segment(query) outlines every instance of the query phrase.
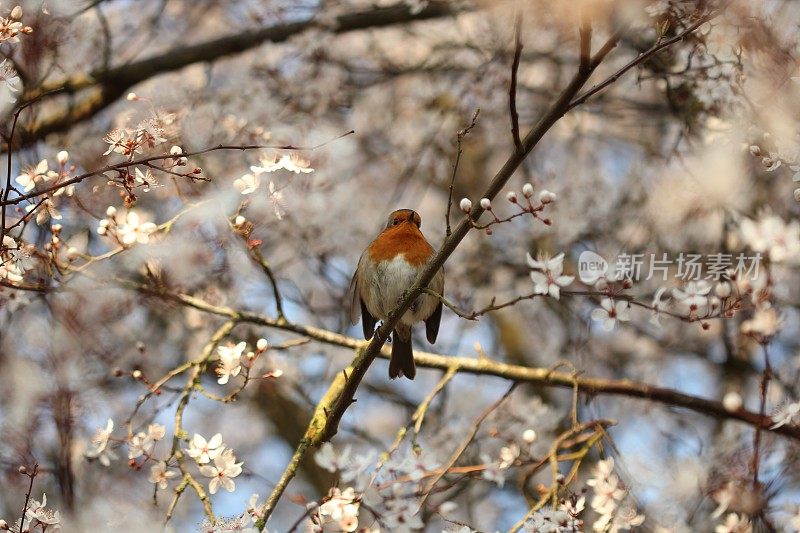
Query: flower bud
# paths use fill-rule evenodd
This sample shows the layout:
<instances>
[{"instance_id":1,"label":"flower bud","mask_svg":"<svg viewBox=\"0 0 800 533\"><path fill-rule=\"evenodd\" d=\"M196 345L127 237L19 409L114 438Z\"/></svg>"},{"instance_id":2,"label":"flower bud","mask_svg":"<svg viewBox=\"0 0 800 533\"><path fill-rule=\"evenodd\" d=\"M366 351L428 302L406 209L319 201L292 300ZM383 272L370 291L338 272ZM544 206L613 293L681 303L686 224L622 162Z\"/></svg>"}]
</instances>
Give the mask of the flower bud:
<instances>
[{"instance_id":1,"label":"flower bud","mask_svg":"<svg viewBox=\"0 0 800 533\"><path fill-rule=\"evenodd\" d=\"M517 203L517 201L518 201L516 192L512 191L511 191L507 193L506 198L509 202L513 203Z\"/></svg>"},{"instance_id":2,"label":"flower bud","mask_svg":"<svg viewBox=\"0 0 800 533\"><path fill-rule=\"evenodd\" d=\"M18 467L18 472L21 474L27 474L28 472L28 471L25 465L22 465Z\"/></svg>"},{"instance_id":3,"label":"flower bud","mask_svg":"<svg viewBox=\"0 0 800 533\"><path fill-rule=\"evenodd\" d=\"M492 209L491 202L488 198L482 198L480 201L480 205L482 209L486 210L490 210Z\"/></svg>"},{"instance_id":4,"label":"flower bud","mask_svg":"<svg viewBox=\"0 0 800 533\"><path fill-rule=\"evenodd\" d=\"M113 206L109 206L106 210L106 214L108 217L112 217L115 216L116 212L116 208Z\"/></svg>"},{"instance_id":5,"label":"flower bud","mask_svg":"<svg viewBox=\"0 0 800 533\"><path fill-rule=\"evenodd\" d=\"M761 150L759 146L755 145L752 145L749 147L749 151L752 156L757 157L761 155Z\"/></svg>"},{"instance_id":6,"label":"flower bud","mask_svg":"<svg viewBox=\"0 0 800 533\"><path fill-rule=\"evenodd\" d=\"M731 285L727 282L719 282L715 287L715 294L720 298L727 298L731 293Z\"/></svg>"},{"instance_id":7,"label":"flower bud","mask_svg":"<svg viewBox=\"0 0 800 533\"><path fill-rule=\"evenodd\" d=\"M19 21L22 17L23 13L22 8L19 4L11 10L10 17L12 20Z\"/></svg>"},{"instance_id":8,"label":"flower bud","mask_svg":"<svg viewBox=\"0 0 800 533\"><path fill-rule=\"evenodd\" d=\"M56 158L58 162L62 166L66 164L69 158L69 154L66 150L62 150L57 153Z\"/></svg>"},{"instance_id":9,"label":"flower bud","mask_svg":"<svg viewBox=\"0 0 800 533\"><path fill-rule=\"evenodd\" d=\"M534 193L534 189L532 185L533 184L527 183L523 185L522 192L525 197L526 198L530 198L532 197Z\"/></svg>"},{"instance_id":10,"label":"flower bud","mask_svg":"<svg viewBox=\"0 0 800 533\"><path fill-rule=\"evenodd\" d=\"M462 198L459 205L460 208L463 212L468 213L471 211L472 207L472 202L467 198Z\"/></svg>"},{"instance_id":11,"label":"flower bud","mask_svg":"<svg viewBox=\"0 0 800 533\"><path fill-rule=\"evenodd\" d=\"M8 531L10 529L6 521L1 519L0 520L0 530Z\"/></svg>"},{"instance_id":12,"label":"flower bud","mask_svg":"<svg viewBox=\"0 0 800 533\"><path fill-rule=\"evenodd\" d=\"M134 101L139 100L139 97L133 92L129 92L126 97L128 101Z\"/></svg>"},{"instance_id":13,"label":"flower bud","mask_svg":"<svg viewBox=\"0 0 800 533\"><path fill-rule=\"evenodd\" d=\"M794 199L796 202L800 202L800 188L796 188L793 193Z\"/></svg>"},{"instance_id":14,"label":"flower bud","mask_svg":"<svg viewBox=\"0 0 800 533\"><path fill-rule=\"evenodd\" d=\"M183 153L183 151L181 147L176 145L173 145L170 150L170 154L173 155L178 155Z\"/></svg>"},{"instance_id":15,"label":"flower bud","mask_svg":"<svg viewBox=\"0 0 800 533\"><path fill-rule=\"evenodd\" d=\"M234 223L235 226L240 226L244 224L246 222L246 218L244 216L240 215L239 215L235 218Z\"/></svg>"},{"instance_id":16,"label":"flower bud","mask_svg":"<svg viewBox=\"0 0 800 533\"><path fill-rule=\"evenodd\" d=\"M262 338L259 338L257 342L256 346L259 351L264 351L267 349L268 343L266 339Z\"/></svg>"},{"instance_id":17,"label":"flower bud","mask_svg":"<svg viewBox=\"0 0 800 533\"><path fill-rule=\"evenodd\" d=\"M722 400L723 407L728 411L737 411L743 407L743 400L740 394L734 391L730 391L725 394Z\"/></svg>"},{"instance_id":18,"label":"flower bud","mask_svg":"<svg viewBox=\"0 0 800 533\"><path fill-rule=\"evenodd\" d=\"M556 200L557 196L556 194L547 190L542 190L539 195L539 201L543 204L548 204Z\"/></svg>"},{"instance_id":19,"label":"flower bud","mask_svg":"<svg viewBox=\"0 0 800 533\"><path fill-rule=\"evenodd\" d=\"M522 436L524 441L525 440L528 444L532 443L536 440L537 436L536 431L532 429L527 429L523 432Z\"/></svg>"},{"instance_id":20,"label":"flower bud","mask_svg":"<svg viewBox=\"0 0 800 533\"><path fill-rule=\"evenodd\" d=\"M79 253L76 247L69 247L67 250L67 256L68 260L72 261L76 259L78 257Z\"/></svg>"}]
</instances>

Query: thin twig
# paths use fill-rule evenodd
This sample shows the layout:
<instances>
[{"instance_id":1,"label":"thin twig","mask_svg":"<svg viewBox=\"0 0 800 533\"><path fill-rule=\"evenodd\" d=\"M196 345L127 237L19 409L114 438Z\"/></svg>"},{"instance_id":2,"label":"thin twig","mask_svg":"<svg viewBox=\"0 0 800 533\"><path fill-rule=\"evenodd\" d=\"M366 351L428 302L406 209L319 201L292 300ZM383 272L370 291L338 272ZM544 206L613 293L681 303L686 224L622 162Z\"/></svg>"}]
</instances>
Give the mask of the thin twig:
<instances>
[{"instance_id":1,"label":"thin twig","mask_svg":"<svg viewBox=\"0 0 800 533\"><path fill-rule=\"evenodd\" d=\"M669 39L663 40L659 39L651 48L646 51L641 53L603 81L593 86L588 90L571 101L568 106L568 110L582 104L588 99L612 84L628 71L638 65L644 62L660 51L680 41L698 29L700 26L716 17L720 11L712 11L699 19L679 34ZM609 46L610 41L592 58L591 67L600 61L615 46Z\"/></svg>"},{"instance_id":2,"label":"thin twig","mask_svg":"<svg viewBox=\"0 0 800 533\"><path fill-rule=\"evenodd\" d=\"M516 15L514 36L515 44L515 48L511 71L511 78L509 90L509 106L512 136L516 150L519 152L523 152L523 145L520 137L519 120L516 104L516 99L518 72L523 44L522 46L521 37L522 14L519 10Z\"/></svg>"},{"instance_id":3,"label":"thin twig","mask_svg":"<svg viewBox=\"0 0 800 533\"><path fill-rule=\"evenodd\" d=\"M27 491L24 503L22 510L22 517L21 515L20 525L25 524L25 517L27 513L28 507L31 497L34 480L38 472L39 466L37 462L33 467L33 471L31 473L26 469L23 473L29 477L29 487Z\"/></svg>"},{"instance_id":4,"label":"thin twig","mask_svg":"<svg viewBox=\"0 0 800 533\"><path fill-rule=\"evenodd\" d=\"M769 382L771 377L772 372L769 357L768 347L766 343L762 344L765 365L760 384L760 399L759 414L762 420L766 418L766 405ZM759 481L760 455L760 451L762 427L756 427L754 436L752 465L753 471L753 487L758 489Z\"/></svg>"},{"instance_id":5,"label":"thin twig","mask_svg":"<svg viewBox=\"0 0 800 533\"><path fill-rule=\"evenodd\" d=\"M267 149L301 151L313 151L341 138L355 133L353 129L324 143L309 147L300 147L292 145L261 145L257 144L239 145L228 145L222 144L193 152L183 153L178 156L171 154L153 156L117 163L79 175L44 189L21 195L9 200L5 198L0 202L0 206L17 204L29 199L37 197L67 186L78 183L90 177L101 175L106 172L122 169L137 165L144 165L151 162L169 160L178 157L190 157L204 154L215 151L244 151L262 149Z\"/></svg>"},{"instance_id":6,"label":"thin twig","mask_svg":"<svg viewBox=\"0 0 800 533\"><path fill-rule=\"evenodd\" d=\"M278 287L276 278L273 272L270 264L265 258L260 250L257 246L249 247L249 253L251 257L258 265L269 280L272 290L275 303L277 317L279 321L286 320L281 295Z\"/></svg>"},{"instance_id":7,"label":"thin twig","mask_svg":"<svg viewBox=\"0 0 800 533\"><path fill-rule=\"evenodd\" d=\"M419 504L419 509L421 510L434 487L449 469L453 466L473 440L484 420L495 410L509 397L519 383L515 382L507 389L503 396L485 409L476 419L472 424L466 436L444 464L439 474L430 480L426 486L422 497Z\"/></svg>"},{"instance_id":8,"label":"thin twig","mask_svg":"<svg viewBox=\"0 0 800 533\"><path fill-rule=\"evenodd\" d=\"M480 108L476 108L471 120L470 124L463 129L457 132L457 151L450 182L449 187L448 201L446 215L446 236L449 237L452 233L450 222L450 216L452 205L452 200L454 189L454 185L461 156L463 151L462 146L463 139L466 137L475 126L480 112Z\"/></svg>"}]
</instances>

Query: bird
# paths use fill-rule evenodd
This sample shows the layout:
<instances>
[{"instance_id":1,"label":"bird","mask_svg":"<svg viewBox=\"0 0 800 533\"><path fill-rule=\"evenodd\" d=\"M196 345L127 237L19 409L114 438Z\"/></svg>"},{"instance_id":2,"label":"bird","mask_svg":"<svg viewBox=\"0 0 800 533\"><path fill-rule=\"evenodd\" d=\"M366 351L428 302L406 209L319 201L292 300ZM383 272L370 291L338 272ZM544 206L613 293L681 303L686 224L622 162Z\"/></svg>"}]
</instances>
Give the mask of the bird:
<instances>
[{"instance_id":1,"label":"bird","mask_svg":"<svg viewBox=\"0 0 800 533\"><path fill-rule=\"evenodd\" d=\"M350 285L350 316L352 324L356 325L361 315L364 338L368 340L372 338L378 320L385 321L435 253L420 229L422 217L412 209L397 209L389 215L385 228L371 243L361 255ZM421 321L425 322L427 340L432 344L436 342L442 315L442 300L428 293L420 294L395 325L392 335L391 356L388 373L391 379L404 376L413 381L416 371L411 341L412 326ZM444 286L444 273L441 267L427 286L438 295L443 296Z\"/></svg>"}]
</instances>

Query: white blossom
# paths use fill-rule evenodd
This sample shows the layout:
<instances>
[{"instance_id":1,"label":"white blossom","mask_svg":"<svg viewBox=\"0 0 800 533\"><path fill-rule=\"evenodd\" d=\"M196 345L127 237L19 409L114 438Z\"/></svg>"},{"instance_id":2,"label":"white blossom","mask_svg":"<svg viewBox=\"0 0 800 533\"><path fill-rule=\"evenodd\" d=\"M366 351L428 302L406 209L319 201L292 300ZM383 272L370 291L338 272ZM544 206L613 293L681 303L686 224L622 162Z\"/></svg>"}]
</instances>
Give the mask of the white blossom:
<instances>
[{"instance_id":1,"label":"white blossom","mask_svg":"<svg viewBox=\"0 0 800 533\"><path fill-rule=\"evenodd\" d=\"M494 483L499 487L503 487L505 480L505 474L499 463L494 461L488 454L481 454L480 459L483 464L483 468L481 471L481 477L486 480Z\"/></svg>"},{"instance_id":2,"label":"white blossom","mask_svg":"<svg viewBox=\"0 0 800 533\"><path fill-rule=\"evenodd\" d=\"M771 427L771 430L788 424L793 425L797 425L800 420L800 402L792 402L782 405L771 417L774 423Z\"/></svg>"},{"instance_id":3,"label":"white blossom","mask_svg":"<svg viewBox=\"0 0 800 533\"><path fill-rule=\"evenodd\" d=\"M601 302L601 308L594 309L591 314L592 319L601 323L602 328L606 331L611 331L614 327L617 320L622 322L630 320L629 311L629 303L624 300L613 300L609 298L604 298Z\"/></svg>"},{"instance_id":4,"label":"white blossom","mask_svg":"<svg viewBox=\"0 0 800 533\"><path fill-rule=\"evenodd\" d=\"M164 490L167 488L169 479L171 479L177 476L177 472L168 469L167 464L163 461L161 461L151 466L149 478L150 482L156 484L160 490Z\"/></svg>"},{"instance_id":5,"label":"white blossom","mask_svg":"<svg viewBox=\"0 0 800 533\"><path fill-rule=\"evenodd\" d=\"M734 513L731 513L726 516L724 523L717 525L715 529L715 533L752 533L753 529L749 520L744 515L740 516Z\"/></svg>"},{"instance_id":6,"label":"white blossom","mask_svg":"<svg viewBox=\"0 0 800 533\"><path fill-rule=\"evenodd\" d=\"M50 219L57 220L61 220L62 216L55 206L55 203L49 198L47 198L39 204L26 206L25 210L29 213L35 209L36 209L36 214L35 221L39 226L46 224Z\"/></svg>"},{"instance_id":7,"label":"white blossom","mask_svg":"<svg viewBox=\"0 0 800 533\"><path fill-rule=\"evenodd\" d=\"M49 181L57 177L57 174L49 170L47 159L42 159L37 165L28 167L24 169L22 174L18 175L15 180L22 188L22 192L27 193L33 190L38 184Z\"/></svg>"},{"instance_id":8,"label":"white blossom","mask_svg":"<svg viewBox=\"0 0 800 533\"><path fill-rule=\"evenodd\" d=\"M743 239L751 249L757 252L766 252L769 256L770 260L774 262L800 262L800 223L795 220L787 224L779 217L775 215L767 215L756 221L745 219L740 223L740 231Z\"/></svg>"},{"instance_id":9,"label":"white blossom","mask_svg":"<svg viewBox=\"0 0 800 533\"><path fill-rule=\"evenodd\" d=\"M122 221L118 225L116 229L117 234L121 242L125 245L131 245L135 243L145 244L149 242L150 235L158 229L155 223L141 221L139 213L135 211L131 210L126 215Z\"/></svg>"},{"instance_id":10,"label":"white blossom","mask_svg":"<svg viewBox=\"0 0 800 533\"><path fill-rule=\"evenodd\" d=\"M542 190L539 195L539 199L540 203L544 204L548 204L553 202L557 199L557 195L550 191L546 190Z\"/></svg>"},{"instance_id":11,"label":"white blossom","mask_svg":"<svg viewBox=\"0 0 800 533\"><path fill-rule=\"evenodd\" d=\"M54 528L46 528L50 530L56 529L60 522L60 515L59 511L46 508L47 502L47 498L45 493L43 493L41 503L37 500L31 500L25 512L26 518L29 520L37 520L38 522L47 526L57 526Z\"/></svg>"},{"instance_id":12,"label":"white blossom","mask_svg":"<svg viewBox=\"0 0 800 533\"><path fill-rule=\"evenodd\" d=\"M219 358L219 363L215 371L218 376L218 383L223 385L228 383L230 377L235 377L241 372L241 358L246 347L246 342L242 341L235 345L231 344L217 347L217 354Z\"/></svg>"},{"instance_id":13,"label":"white blossom","mask_svg":"<svg viewBox=\"0 0 800 533\"><path fill-rule=\"evenodd\" d=\"M343 471L349 464L351 456L351 446L347 446L337 453L330 442L324 442L315 455L315 462L324 469L331 472Z\"/></svg>"},{"instance_id":14,"label":"white blossom","mask_svg":"<svg viewBox=\"0 0 800 533\"><path fill-rule=\"evenodd\" d=\"M691 281L682 289L674 288L672 292L675 299L688 309L692 310L696 310L704 306L708 303L708 295L712 286L707 282L703 280L699 281Z\"/></svg>"},{"instance_id":15,"label":"white blossom","mask_svg":"<svg viewBox=\"0 0 800 533\"><path fill-rule=\"evenodd\" d=\"M218 433L214 435L207 441L202 435L195 433L186 452L191 457L199 464L205 464L219 456L225 449L222 439L222 435Z\"/></svg>"},{"instance_id":16,"label":"white blossom","mask_svg":"<svg viewBox=\"0 0 800 533\"><path fill-rule=\"evenodd\" d=\"M531 198L534 194L534 189L533 185L529 183L525 183L522 188L522 192L526 199L527 198Z\"/></svg>"},{"instance_id":17,"label":"white blossom","mask_svg":"<svg viewBox=\"0 0 800 533\"><path fill-rule=\"evenodd\" d=\"M242 472L242 462L237 463L232 450L227 450L213 458L213 466L208 464L200 467L201 474L212 479L209 482L209 491L212 495L216 493L221 485L227 492L234 492L236 483L232 480Z\"/></svg>"},{"instance_id":18,"label":"white blossom","mask_svg":"<svg viewBox=\"0 0 800 533\"><path fill-rule=\"evenodd\" d=\"M327 499L323 504L319 506L318 513L324 523L334 522L342 531L349 532L355 531L358 527L359 502L353 488L349 487L342 491L338 488L332 488Z\"/></svg>"},{"instance_id":19,"label":"white blossom","mask_svg":"<svg viewBox=\"0 0 800 533\"><path fill-rule=\"evenodd\" d=\"M233 181L234 187L243 195L247 195L256 191L260 185L260 179L257 174L248 173Z\"/></svg>"},{"instance_id":20,"label":"white blossom","mask_svg":"<svg viewBox=\"0 0 800 533\"><path fill-rule=\"evenodd\" d=\"M556 299L560 299L560 288L567 286L574 281L574 276L570 276L562 275L564 254L561 253L551 259L547 259L533 260L530 254L527 254L527 261L530 266L540 270L535 270L530 273L530 277L534 284L534 294L548 295Z\"/></svg>"},{"instance_id":21,"label":"white blossom","mask_svg":"<svg viewBox=\"0 0 800 533\"><path fill-rule=\"evenodd\" d=\"M472 202L467 198L462 198L459 204L460 210L466 213L470 212L472 208Z\"/></svg>"},{"instance_id":22,"label":"white blossom","mask_svg":"<svg viewBox=\"0 0 800 533\"><path fill-rule=\"evenodd\" d=\"M260 166L255 165L250 167L253 173L265 173L274 172L278 170L283 169L297 174L302 173L310 173L314 171L310 166L310 161L304 159L295 153L279 155L277 153L269 156L265 156L260 159Z\"/></svg>"},{"instance_id":23,"label":"white blossom","mask_svg":"<svg viewBox=\"0 0 800 533\"><path fill-rule=\"evenodd\" d=\"M746 334L757 334L766 337L770 337L776 334L780 328L781 324L780 318L776 310L770 304L766 303L757 307L756 311L750 319L744 321L741 326L741 331Z\"/></svg>"},{"instance_id":24,"label":"white blossom","mask_svg":"<svg viewBox=\"0 0 800 533\"><path fill-rule=\"evenodd\" d=\"M98 430L91 439L92 448L86 452L87 458L96 459L104 466L110 466L110 461L117 458L115 453L108 447L109 440L114 428L114 424L112 419L108 419L106 427Z\"/></svg>"}]
</instances>

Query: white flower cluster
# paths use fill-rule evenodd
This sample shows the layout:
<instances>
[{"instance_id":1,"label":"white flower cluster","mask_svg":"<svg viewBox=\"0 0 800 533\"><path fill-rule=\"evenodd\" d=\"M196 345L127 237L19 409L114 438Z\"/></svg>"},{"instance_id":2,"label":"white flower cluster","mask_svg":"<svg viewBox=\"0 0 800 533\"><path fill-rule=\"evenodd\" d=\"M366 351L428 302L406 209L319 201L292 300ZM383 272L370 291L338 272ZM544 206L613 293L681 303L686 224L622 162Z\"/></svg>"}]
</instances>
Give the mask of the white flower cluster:
<instances>
[{"instance_id":1,"label":"white flower cluster","mask_svg":"<svg viewBox=\"0 0 800 533\"><path fill-rule=\"evenodd\" d=\"M313 172L310 161L303 158L295 152L281 155L276 153L263 156L260 160L260 165L252 165L249 173L245 174L233 182L234 187L243 195L248 195L257 191L260 187L262 174L285 170L297 174L304 174ZM268 184L268 197L272 204L274 215L281 221L286 211L284 205L282 188L278 187L274 181L270 180Z\"/></svg>"},{"instance_id":2,"label":"white flower cluster","mask_svg":"<svg viewBox=\"0 0 800 533\"><path fill-rule=\"evenodd\" d=\"M221 487L232 493L235 489L234 478L242 472L242 462L237 462L233 450L224 445L221 434L217 433L208 440L199 434L194 434L185 453L195 460L201 474L209 478L209 494L215 494ZM150 468L149 481L162 490L167 489L169 481L179 476L174 466L169 464L171 456L168 450L158 456L154 452L155 445L164 438L167 429L161 424L153 423L148 426L147 431L140 431L126 440L128 447L128 458L133 466L137 458L144 457L144 462L151 460L155 462ZM86 458L98 460L103 466L109 466L112 460L117 459L117 455L109 446L114 428L114 421L109 419L105 427L97 430L91 439L90 448L85 454Z\"/></svg>"},{"instance_id":3,"label":"white flower cluster","mask_svg":"<svg viewBox=\"0 0 800 533\"><path fill-rule=\"evenodd\" d=\"M128 157L143 153L144 149L151 149L160 144L167 142L166 130L176 118L172 115L147 119L142 121L134 128L115 128L105 135L104 140L109 146L103 155L108 155L112 153L118 153Z\"/></svg>"},{"instance_id":4,"label":"white flower cluster","mask_svg":"<svg viewBox=\"0 0 800 533\"><path fill-rule=\"evenodd\" d=\"M604 460L599 461L593 471L593 477L586 482L593 488L594 495L591 502L591 508L600 515L593 525L593 530L604 532L608 531L613 532L628 530L643 523L646 517L637 513L636 508L625 503L628 492L623 486L619 478L614 472L614 461L612 457Z\"/></svg>"},{"instance_id":5,"label":"white flower cluster","mask_svg":"<svg viewBox=\"0 0 800 533\"><path fill-rule=\"evenodd\" d=\"M129 450L128 459L135 459L142 456L151 457L156 443L164 438L166 431L165 426L155 423L149 425L146 432L137 432L128 442Z\"/></svg>"},{"instance_id":6,"label":"white flower cluster","mask_svg":"<svg viewBox=\"0 0 800 533\"><path fill-rule=\"evenodd\" d=\"M217 347L217 354L219 361L215 371L218 377L217 382L222 385L227 384L231 377L237 376L241 373L243 364L247 369L251 368L256 359L264 353L269 347L268 342L264 338L257 340L256 350L245 353L247 344L244 340L236 344L230 343L223 345ZM274 370L263 377L278 377L282 375L282 370Z\"/></svg>"},{"instance_id":7,"label":"white flower cluster","mask_svg":"<svg viewBox=\"0 0 800 533\"><path fill-rule=\"evenodd\" d=\"M523 529L526 533L576 533L584 531L583 520L579 518L585 507L585 497L581 497L564 500L559 503L558 509L546 508L536 512L530 519L525 522Z\"/></svg>"},{"instance_id":8,"label":"white flower cluster","mask_svg":"<svg viewBox=\"0 0 800 533\"><path fill-rule=\"evenodd\" d=\"M61 531L60 515L59 511L47 508L47 496L43 492L41 502L37 500L33 499L27 505L23 518L16 521L14 525L10 525L4 520L0 520L0 530L9 531L16 533L25 532L41 531L56 532Z\"/></svg>"},{"instance_id":9,"label":"white flower cluster","mask_svg":"<svg viewBox=\"0 0 800 533\"><path fill-rule=\"evenodd\" d=\"M33 260L32 258L35 247L31 244L26 244L21 241L17 241L9 235L4 235L2 241L2 246L0 246L0 279L6 280L10 282L22 282L25 271L33 268Z\"/></svg>"},{"instance_id":10,"label":"white flower cluster","mask_svg":"<svg viewBox=\"0 0 800 533\"><path fill-rule=\"evenodd\" d=\"M506 477L505 471L509 469L515 462L520 455L521 450L517 444L513 443L501 448L498 459L494 460L489 454L483 453L480 454L481 462L485 464L481 474L482 478L494 483L499 487L503 487Z\"/></svg>"},{"instance_id":11,"label":"white flower cluster","mask_svg":"<svg viewBox=\"0 0 800 533\"><path fill-rule=\"evenodd\" d=\"M260 506L258 503L259 494L252 494L249 500L245 514L233 517L219 517L213 526L206 517L200 525L200 533L259 533L259 530L255 527L255 523L261 517Z\"/></svg>"},{"instance_id":12,"label":"white flower cluster","mask_svg":"<svg viewBox=\"0 0 800 533\"><path fill-rule=\"evenodd\" d=\"M49 186L58 184L60 180L67 177L73 168L67 166L69 155L66 151L62 151L57 154L56 158L59 165L59 171L50 170L47 159L42 159L38 164L24 168L21 174L16 177L15 181L20 186L23 193L29 193L40 186ZM25 207L26 213L36 212L35 222L41 226L51 220L60 220L62 216L56 207L55 199L61 196L72 196L74 192L74 185L67 185L57 189L50 195L45 196L31 203Z\"/></svg>"},{"instance_id":13,"label":"white flower cluster","mask_svg":"<svg viewBox=\"0 0 800 533\"><path fill-rule=\"evenodd\" d=\"M313 531L323 531L325 525L333 523L344 531L355 531L358 526L358 502L363 502L381 515L381 524L391 531L420 529L424 526L418 512L419 502L414 495L422 494L424 481L441 465L435 457L424 451L419 452L409 449L405 455L396 452L386 463L380 472L369 472L377 457L372 451L362 455L354 455L350 445L337 452L330 443L324 443L315 456L316 463L328 471L338 473L343 482L352 483L352 487L339 492L335 488L331 493L334 503L323 502L312 515L310 526Z\"/></svg>"},{"instance_id":14,"label":"white flower cluster","mask_svg":"<svg viewBox=\"0 0 800 533\"><path fill-rule=\"evenodd\" d=\"M157 231L158 227L155 223L143 221L147 217L134 210L129 210L122 216L118 216L118 212L114 206L109 206L106 211L106 218L100 220L97 230L98 234L114 237L118 242L124 246L130 246L136 243L145 244L149 242L151 235Z\"/></svg>"},{"instance_id":15,"label":"white flower cluster","mask_svg":"<svg viewBox=\"0 0 800 533\"><path fill-rule=\"evenodd\" d=\"M778 263L800 264L800 223L796 220L786 223L777 215L766 214L757 221L745 219L741 222L739 227L742 239L751 249L757 252L763 252L767 254L771 262Z\"/></svg>"}]
</instances>

